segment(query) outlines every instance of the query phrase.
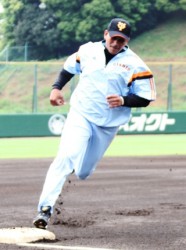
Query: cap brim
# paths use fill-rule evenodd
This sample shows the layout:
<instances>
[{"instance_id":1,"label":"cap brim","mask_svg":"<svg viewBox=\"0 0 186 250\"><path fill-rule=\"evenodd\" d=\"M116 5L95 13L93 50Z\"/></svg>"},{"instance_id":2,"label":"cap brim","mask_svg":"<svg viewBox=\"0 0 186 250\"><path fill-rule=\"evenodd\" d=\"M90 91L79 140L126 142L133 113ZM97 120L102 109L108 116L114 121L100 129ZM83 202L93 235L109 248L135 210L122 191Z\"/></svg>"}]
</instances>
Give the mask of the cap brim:
<instances>
[{"instance_id":1,"label":"cap brim","mask_svg":"<svg viewBox=\"0 0 186 250\"><path fill-rule=\"evenodd\" d=\"M121 37L125 39L130 40L130 38L122 33L117 31L109 31L110 38L111 37Z\"/></svg>"}]
</instances>

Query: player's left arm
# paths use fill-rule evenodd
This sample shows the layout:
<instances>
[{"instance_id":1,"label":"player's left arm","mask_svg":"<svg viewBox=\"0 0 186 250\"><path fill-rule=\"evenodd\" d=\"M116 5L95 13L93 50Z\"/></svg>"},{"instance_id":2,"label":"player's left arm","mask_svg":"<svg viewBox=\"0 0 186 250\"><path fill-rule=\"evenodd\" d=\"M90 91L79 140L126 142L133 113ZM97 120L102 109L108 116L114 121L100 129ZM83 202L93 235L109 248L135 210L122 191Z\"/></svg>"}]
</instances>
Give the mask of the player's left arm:
<instances>
[{"instance_id":1,"label":"player's left arm","mask_svg":"<svg viewBox=\"0 0 186 250\"><path fill-rule=\"evenodd\" d=\"M153 75L149 68L142 62L135 69L132 74L128 81L128 85L129 91L128 95L124 96L115 95L115 94L107 96L107 101L109 105L110 108L112 108L120 106L124 106L132 108L145 107L147 107L150 103L150 102L155 100L156 98L156 91L154 79Z\"/></svg>"},{"instance_id":2,"label":"player's left arm","mask_svg":"<svg viewBox=\"0 0 186 250\"><path fill-rule=\"evenodd\" d=\"M127 96L121 96L115 94L107 96L107 101L109 105L110 108L114 108L120 106L125 106L133 108L134 107L145 107L149 105L150 103L150 101L146 99L141 97L134 94L130 94Z\"/></svg>"},{"instance_id":3,"label":"player's left arm","mask_svg":"<svg viewBox=\"0 0 186 250\"><path fill-rule=\"evenodd\" d=\"M125 106L133 108L136 107L136 108L139 107L147 107L150 103L151 101L149 100L134 94L130 94L127 96L122 96L123 100L123 105L121 106Z\"/></svg>"},{"instance_id":4,"label":"player's left arm","mask_svg":"<svg viewBox=\"0 0 186 250\"><path fill-rule=\"evenodd\" d=\"M130 89L129 93L127 96L123 96L123 106L134 107L145 107L149 105L152 100L153 102L156 98L156 90L155 85L154 78L152 73L146 65L144 66L146 67L141 67L136 69L136 70L131 77L129 81L128 86Z\"/></svg>"},{"instance_id":5,"label":"player's left arm","mask_svg":"<svg viewBox=\"0 0 186 250\"><path fill-rule=\"evenodd\" d=\"M114 108L120 106L124 106L132 108L147 107L150 103L151 101L155 100L155 98L154 88L152 83L153 79L150 77L149 79L145 79L145 82L139 79L134 81L133 85L133 87L131 83L130 93L126 96L120 96L115 94L107 96L107 101L109 105L110 108ZM136 84L137 86L137 87L135 86Z\"/></svg>"}]
</instances>

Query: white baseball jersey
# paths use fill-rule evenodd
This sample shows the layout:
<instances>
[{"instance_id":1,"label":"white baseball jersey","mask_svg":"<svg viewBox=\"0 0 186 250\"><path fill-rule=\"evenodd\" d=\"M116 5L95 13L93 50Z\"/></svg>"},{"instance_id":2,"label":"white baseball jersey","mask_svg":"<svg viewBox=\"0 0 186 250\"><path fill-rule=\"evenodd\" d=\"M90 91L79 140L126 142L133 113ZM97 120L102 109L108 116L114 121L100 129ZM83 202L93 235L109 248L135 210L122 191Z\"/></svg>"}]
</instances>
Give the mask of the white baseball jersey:
<instances>
[{"instance_id":1,"label":"white baseball jersey","mask_svg":"<svg viewBox=\"0 0 186 250\"><path fill-rule=\"evenodd\" d=\"M81 46L78 52L70 56L64 64L64 69L73 74L80 74L79 82L71 97L71 107L76 110L88 120L93 123L99 126L112 127L119 126L128 122L131 112L131 108L123 106L113 108L109 108L106 98L108 95L115 94L126 96L131 93L151 101L156 99L156 94L154 80L151 72L147 66L130 48L126 46L123 52L121 52L112 58L106 66L106 63L104 50L105 48L103 42L90 42Z\"/></svg>"},{"instance_id":2,"label":"white baseball jersey","mask_svg":"<svg viewBox=\"0 0 186 250\"><path fill-rule=\"evenodd\" d=\"M146 99L151 100L155 100L155 89L152 74L148 68L139 57L136 56L128 47L122 52L113 57L106 66L104 48L103 42L98 42L94 43L90 42L80 47L79 51L68 58L63 68L73 74L80 74L80 80L71 98L71 107L63 131L59 148L58 154L49 168L38 206L38 211L40 211L42 206L51 206L53 213L53 207L59 195L67 177L74 171L77 176L81 179L85 179L92 174L104 153L117 133L118 126L127 122L130 117L131 109L123 106L115 108L109 108L106 97L111 94L116 94L126 96L131 93L135 94Z\"/></svg>"}]
</instances>

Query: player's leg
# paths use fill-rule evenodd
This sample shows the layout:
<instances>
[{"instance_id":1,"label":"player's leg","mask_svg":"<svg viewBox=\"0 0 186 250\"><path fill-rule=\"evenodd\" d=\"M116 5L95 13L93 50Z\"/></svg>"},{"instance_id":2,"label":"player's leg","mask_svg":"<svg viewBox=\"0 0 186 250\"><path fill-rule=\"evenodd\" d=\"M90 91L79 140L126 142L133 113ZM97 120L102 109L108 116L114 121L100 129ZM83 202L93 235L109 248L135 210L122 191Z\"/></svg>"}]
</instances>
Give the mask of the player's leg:
<instances>
[{"instance_id":1,"label":"player's leg","mask_svg":"<svg viewBox=\"0 0 186 250\"><path fill-rule=\"evenodd\" d=\"M115 127L101 127L94 125L96 124L91 124L92 130L91 128L92 133L89 139L87 147L86 152L83 159L82 164L76 165L75 172L77 176L81 179L85 179L92 174L96 167L98 162L100 161L104 154L106 150L109 146L116 134L119 128Z\"/></svg>"},{"instance_id":2,"label":"player's leg","mask_svg":"<svg viewBox=\"0 0 186 250\"><path fill-rule=\"evenodd\" d=\"M50 217L53 211L53 207L58 197L61 192L63 186L68 175L71 174L74 169L76 164L81 165L84 155L86 151L88 141L92 132L90 125L87 120L80 115L75 112L70 112L66 121L65 126L63 131L59 148L58 153L56 157L50 166L45 181L42 192L40 198L38 208L39 214L34 221L35 226L38 227L43 228L41 219L43 216L43 209L48 211ZM45 224L45 221L42 222Z\"/></svg>"}]
</instances>

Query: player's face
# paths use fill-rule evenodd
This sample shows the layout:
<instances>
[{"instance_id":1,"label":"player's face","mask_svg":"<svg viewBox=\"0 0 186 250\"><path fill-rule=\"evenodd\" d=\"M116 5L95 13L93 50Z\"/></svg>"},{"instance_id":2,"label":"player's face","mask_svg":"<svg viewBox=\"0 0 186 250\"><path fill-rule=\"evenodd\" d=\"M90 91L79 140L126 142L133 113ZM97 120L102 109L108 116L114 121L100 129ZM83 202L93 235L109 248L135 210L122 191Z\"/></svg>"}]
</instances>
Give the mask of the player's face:
<instances>
[{"instance_id":1,"label":"player's face","mask_svg":"<svg viewBox=\"0 0 186 250\"><path fill-rule=\"evenodd\" d=\"M106 29L104 33L104 38L106 42L106 47L109 52L114 55L118 53L128 42L128 40L123 38L119 36L110 37L109 33Z\"/></svg>"}]
</instances>

